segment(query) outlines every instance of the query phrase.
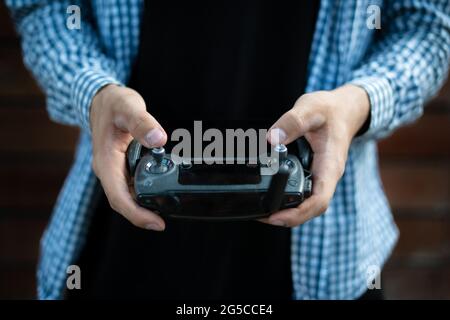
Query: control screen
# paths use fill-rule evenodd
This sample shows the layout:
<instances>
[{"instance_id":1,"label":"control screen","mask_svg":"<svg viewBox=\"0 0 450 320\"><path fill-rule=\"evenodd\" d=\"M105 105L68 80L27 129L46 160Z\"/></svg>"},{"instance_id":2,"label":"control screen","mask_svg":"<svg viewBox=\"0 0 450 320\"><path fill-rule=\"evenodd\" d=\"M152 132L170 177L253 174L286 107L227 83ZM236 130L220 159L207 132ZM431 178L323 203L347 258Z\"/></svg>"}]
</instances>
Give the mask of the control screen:
<instances>
[{"instance_id":1,"label":"control screen","mask_svg":"<svg viewBox=\"0 0 450 320\"><path fill-rule=\"evenodd\" d=\"M259 166L252 166L245 164L212 164L210 165L202 163L204 164L194 164L189 168L180 167L178 180L180 184L189 185L217 185L240 184L258 184L261 180Z\"/></svg>"}]
</instances>

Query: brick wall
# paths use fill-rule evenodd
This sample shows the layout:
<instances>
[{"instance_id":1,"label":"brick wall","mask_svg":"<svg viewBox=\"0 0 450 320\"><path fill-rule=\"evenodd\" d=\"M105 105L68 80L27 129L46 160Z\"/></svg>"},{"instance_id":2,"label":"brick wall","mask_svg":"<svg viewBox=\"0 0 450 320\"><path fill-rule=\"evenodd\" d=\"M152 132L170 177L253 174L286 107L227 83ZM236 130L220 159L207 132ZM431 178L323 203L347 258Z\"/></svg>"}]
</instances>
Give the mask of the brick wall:
<instances>
[{"instance_id":1,"label":"brick wall","mask_svg":"<svg viewBox=\"0 0 450 320\"><path fill-rule=\"evenodd\" d=\"M22 63L19 45L3 3L0 3L0 245L0 298L35 298L35 270L38 253L38 241L47 222L55 199L71 163L78 133L77 129L50 122L45 110L45 99ZM382 273L383 284L388 298L450 298L450 164L450 83L446 84L440 95L429 104L422 119L413 125L400 129L392 137L380 142L380 157L382 177L402 235L392 258Z\"/></svg>"}]
</instances>

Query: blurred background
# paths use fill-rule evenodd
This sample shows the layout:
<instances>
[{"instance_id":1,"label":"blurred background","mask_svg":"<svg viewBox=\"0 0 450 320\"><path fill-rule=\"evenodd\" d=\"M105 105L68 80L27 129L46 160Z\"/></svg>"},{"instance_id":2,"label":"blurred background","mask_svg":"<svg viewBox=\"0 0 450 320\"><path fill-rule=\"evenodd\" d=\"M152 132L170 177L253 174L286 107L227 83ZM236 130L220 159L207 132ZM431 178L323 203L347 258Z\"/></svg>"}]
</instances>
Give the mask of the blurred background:
<instances>
[{"instance_id":1,"label":"blurred background","mask_svg":"<svg viewBox=\"0 0 450 320\"><path fill-rule=\"evenodd\" d=\"M77 129L56 124L49 120L45 108L45 98L23 65L18 38L15 34L4 4L0 3L0 299L34 299L36 290L35 271L38 255L39 240L50 216L53 205L71 163L78 133ZM429 103L423 116L417 123L399 130L392 136L380 142L380 161L382 177L401 235L395 251L382 273L383 285L387 299L450 299L450 82L446 83L438 97Z\"/></svg>"}]
</instances>

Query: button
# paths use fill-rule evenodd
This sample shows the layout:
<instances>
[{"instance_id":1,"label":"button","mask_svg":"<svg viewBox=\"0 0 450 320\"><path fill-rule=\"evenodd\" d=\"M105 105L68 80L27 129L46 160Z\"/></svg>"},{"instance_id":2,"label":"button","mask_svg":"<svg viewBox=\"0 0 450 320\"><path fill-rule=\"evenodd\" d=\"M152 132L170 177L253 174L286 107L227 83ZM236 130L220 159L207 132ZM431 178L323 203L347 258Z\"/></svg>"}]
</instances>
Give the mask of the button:
<instances>
[{"instance_id":1,"label":"button","mask_svg":"<svg viewBox=\"0 0 450 320\"><path fill-rule=\"evenodd\" d=\"M298 181L293 179L289 179L288 182L289 185L293 187L299 186L298 185Z\"/></svg>"},{"instance_id":2,"label":"button","mask_svg":"<svg viewBox=\"0 0 450 320\"><path fill-rule=\"evenodd\" d=\"M158 174L164 173L168 171L170 167L167 163L161 162L162 163L158 163L153 159L147 163L145 168L149 173Z\"/></svg>"},{"instance_id":3,"label":"button","mask_svg":"<svg viewBox=\"0 0 450 320\"><path fill-rule=\"evenodd\" d=\"M293 169L294 167L294 162L290 160L286 160L285 163L289 168L289 169Z\"/></svg>"}]
</instances>

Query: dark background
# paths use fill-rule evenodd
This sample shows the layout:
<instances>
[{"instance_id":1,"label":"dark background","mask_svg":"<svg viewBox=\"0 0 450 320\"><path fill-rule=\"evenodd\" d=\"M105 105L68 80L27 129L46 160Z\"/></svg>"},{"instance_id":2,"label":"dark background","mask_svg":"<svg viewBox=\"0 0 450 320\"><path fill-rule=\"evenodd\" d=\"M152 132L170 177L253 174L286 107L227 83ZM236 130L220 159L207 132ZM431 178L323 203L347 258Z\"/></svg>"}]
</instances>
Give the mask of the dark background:
<instances>
[{"instance_id":1,"label":"dark background","mask_svg":"<svg viewBox=\"0 0 450 320\"><path fill-rule=\"evenodd\" d=\"M15 34L4 4L0 1L0 299L35 298L35 271L40 237L48 220L56 197L71 164L78 133L78 129L56 124L49 120L45 108L45 98L23 65L18 38ZM449 81L439 95L427 107L424 116L415 124L398 130L394 135L379 143L382 176L386 191L394 211L395 219L401 231L401 237L393 256L382 273L382 279L387 298L392 299L424 298L429 299L450 299L450 88Z\"/></svg>"}]
</instances>

